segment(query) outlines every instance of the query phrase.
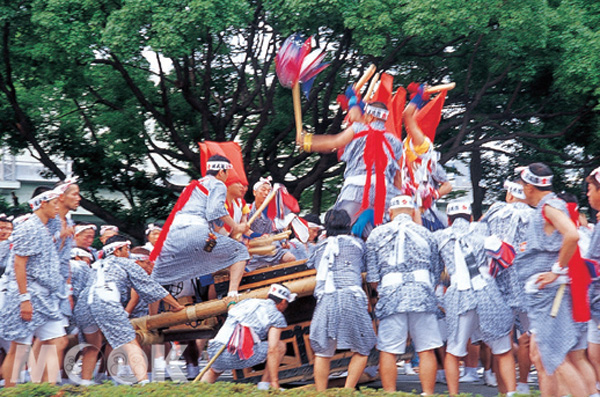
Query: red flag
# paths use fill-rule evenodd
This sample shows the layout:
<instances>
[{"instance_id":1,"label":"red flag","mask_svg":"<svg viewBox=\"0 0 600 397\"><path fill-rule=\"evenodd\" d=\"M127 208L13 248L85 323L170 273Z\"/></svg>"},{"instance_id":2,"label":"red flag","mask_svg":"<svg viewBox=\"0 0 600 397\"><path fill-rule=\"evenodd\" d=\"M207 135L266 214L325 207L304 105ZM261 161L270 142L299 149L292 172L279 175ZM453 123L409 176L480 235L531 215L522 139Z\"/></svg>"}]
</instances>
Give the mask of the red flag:
<instances>
[{"instance_id":1,"label":"red flag","mask_svg":"<svg viewBox=\"0 0 600 397\"><path fill-rule=\"evenodd\" d=\"M300 211L299 205L297 201L287 190L283 185L279 185L274 187L274 189L277 189L276 195L266 208L266 214L269 219L273 220L277 218L283 219L287 213L293 212L294 213L299 213Z\"/></svg>"},{"instance_id":2,"label":"red flag","mask_svg":"<svg viewBox=\"0 0 600 397\"><path fill-rule=\"evenodd\" d=\"M417 123L425 135L433 142L435 137L436 130L441 119L441 114L446 97L447 91L441 91L437 96L421 109L417 113L415 119Z\"/></svg>"},{"instance_id":3,"label":"red flag","mask_svg":"<svg viewBox=\"0 0 600 397\"><path fill-rule=\"evenodd\" d=\"M206 164L209 158L213 155L222 155L229 159L234 168L230 170L226 183L227 187L233 183L239 182L247 186L248 182L245 172L241 149L238 143L230 141L226 142L220 142L207 141L199 143L201 155L200 157L201 163L201 171L203 176L206 175Z\"/></svg>"},{"instance_id":4,"label":"red flag","mask_svg":"<svg viewBox=\"0 0 600 397\"><path fill-rule=\"evenodd\" d=\"M386 73L382 73L379 81L379 85L377 90L374 94L372 98L369 102L371 103L376 102L381 102L385 104L389 108L389 104L392 96L393 84L393 76Z\"/></svg>"},{"instance_id":5,"label":"red flag","mask_svg":"<svg viewBox=\"0 0 600 397\"><path fill-rule=\"evenodd\" d=\"M404 109L406 101L406 91L403 87L399 87L394 95L391 99L388 105L389 115L385 125L388 132L392 133L400 140L402 140L402 116Z\"/></svg>"}]
</instances>

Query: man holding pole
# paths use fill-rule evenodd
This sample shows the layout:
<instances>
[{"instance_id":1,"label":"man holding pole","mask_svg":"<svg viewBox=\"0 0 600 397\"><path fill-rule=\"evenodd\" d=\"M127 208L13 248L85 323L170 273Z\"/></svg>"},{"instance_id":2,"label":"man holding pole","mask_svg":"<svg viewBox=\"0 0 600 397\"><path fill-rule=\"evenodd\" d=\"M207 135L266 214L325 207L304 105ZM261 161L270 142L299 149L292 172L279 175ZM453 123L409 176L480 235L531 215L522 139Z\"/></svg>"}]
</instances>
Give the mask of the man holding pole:
<instances>
[{"instance_id":1,"label":"man holding pole","mask_svg":"<svg viewBox=\"0 0 600 397\"><path fill-rule=\"evenodd\" d=\"M228 313L227 319L214 339L209 342L208 351L213 365L205 372L200 381L214 384L223 371L230 370L248 368L266 361L265 372L259 385L260 390L272 387L279 390L278 369L285 353L285 344L280 340L282 329L288 326L283 314L289 303L294 301L296 297L287 287L279 284L274 284L270 287L267 299L247 299L236 304Z\"/></svg>"},{"instance_id":2,"label":"man holding pole","mask_svg":"<svg viewBox=\"0 0 600 397\"><path fill-rule=\"evenodd\" d=\"M519 276L525 283L525 298L531 333L530 355L538 373L541 395L555 395L557 391L557 379L553 374L557 373L561 381L573 396L588 396L583 378L574 365L567 359L569 354L577 345L579 337L579 329L573 319L573 304L569 288L569 262L576 250L579 237L576 227L569 217L566 203L552 192L552 183L553 175L551 169L543 163L535 163L517 169L526 199L526 203L535 207L535 212L530 220L525 251L516 257L514 263L519 272Z\"/></svg>"}]
</instances>

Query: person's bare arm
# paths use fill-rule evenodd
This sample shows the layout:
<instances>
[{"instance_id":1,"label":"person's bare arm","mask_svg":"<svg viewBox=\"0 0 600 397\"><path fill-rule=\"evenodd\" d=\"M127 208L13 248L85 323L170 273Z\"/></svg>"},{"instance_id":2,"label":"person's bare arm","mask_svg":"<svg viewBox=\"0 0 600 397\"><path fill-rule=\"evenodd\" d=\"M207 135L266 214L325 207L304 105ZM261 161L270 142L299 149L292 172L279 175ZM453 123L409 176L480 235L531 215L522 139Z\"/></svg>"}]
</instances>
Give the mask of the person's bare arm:
<instances>
[{"instance_id":1,"label":"person's bare arm","mask_svg":"<svg viewBox=\"0 0 600 397\"><path fill-rule=\"evenodd\" d=\"M438 190L439 196L440 198L443 197L451 192L453 188L451 183L448 181L446 181L440 186Z\"/></svg>"},{"instance_id":2,"label":"person's bare arm","mask_svg":"<svg viewBox=\"0 0 600 397\"><path fill-rule=\"evenodd\" d=\"M126 307L125 306L125 311L129 314L131 314L135 308L139 301L139 294L133 289L131 289L131 293L130 295L131 297Z\"/></svg>"},{"instance_id":3,"label":"person's bare arm","mask_svg":"<svg viewBox=\"0 0 600 397\"><path fill-rule=\"evenodd\" d=\"M312 135L312 142L310 152L327 153L345 146L352 141L355 132L352 127L348 127L343 131L335 135ZM302 135L296 143L302 148L304 143L304 138Z\"/></svg>"},{"instance_id":4,"label":"person's bare arm","mask_svg":"<svg viewBox=\"0 0 600 397\"><path fill-rule=\"evenodd\" d=\"M544 210L545 215L549 222L557 231L563 235L563 242L559 252L557 263L563 268L567 268L570 260L577 248L579 237L576 227L569 217L561 211L555 208L545 205ZM537 282L541 288L557 279L558 275L551 272L546 272L539 276Z\"/></svg>"},{"instance_id":5,"label":"person's bare arm","mask_svg":"<svg viewBox=\"0 0 600 397\"><path fill-rule=\"evenodd\" d=\"M26 265L29 257L15 255L14 264L14 268L15 276L19 292L19 294L24 294L28 292L27 286ZM33 309L30 300L28 300L20 303L21 318L25 321L31 321L32 319Z\"/></svg>"},{"instance_id":6,"label":"person's bare arm","mask_svg":"<svg viewBox=\"0 0 600 397\"><path fill-rule=\"evenodd\" d=\"M171 310L172 312L176 312L184 309L184 306L179 303L171 294L170 294L163 298L163 301L167 304L171 306Z\"/></svg>"},{"instance_id":7,"label":"person's bare arm","mask_svg":"<svg viewBox=\"0 0 600 397\"><path fill-rule=\"evenodd\" d=\"M416 121L415 116L418 109L415 103L409 103L406 107L403 113L403 117L406 130L412 142L414 147L422 145L425 140L425 136Z\"/></svg>"},{"instance_id":8,"label":"person's bare arm","mask_svg":"<svg viewBox=\"0 0 600 397\"><path fill-rule=\"evenodd\" d=\"M278 349L278 344L280 340L282 330L281 328L271 327L268 332L268 351L266 365L266 369L269 375L270 386L277 390L279 389L279 384L278 377L280 361Z\"/></svg>"},{"instance_id":9,"label":"person's bare arm","mask_svg":"<svg viewBox=\"0 0 600 397\"><path fill-rule=\"evenodd\" d=\"M236 223L230 215L227 215L220 218L224 223L231 227L231 233L230 233L232 236L245 233L250 229L249 225L245 222L239 223L241 224Z\"/></svg>"}]
</instances>

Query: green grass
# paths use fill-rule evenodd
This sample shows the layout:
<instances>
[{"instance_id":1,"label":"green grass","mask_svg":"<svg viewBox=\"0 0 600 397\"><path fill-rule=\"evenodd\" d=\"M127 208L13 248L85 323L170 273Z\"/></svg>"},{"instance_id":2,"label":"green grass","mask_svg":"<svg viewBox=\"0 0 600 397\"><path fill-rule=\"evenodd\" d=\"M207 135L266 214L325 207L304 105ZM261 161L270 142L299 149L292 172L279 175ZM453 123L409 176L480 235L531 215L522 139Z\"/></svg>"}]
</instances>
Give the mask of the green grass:
<instances>
[{"instance_id":1,"label":"green grass","mask_svg":"<svg viewBox=\"0 0 600 397\"><path fill-rule=\"evenodd\" d=\"M364 387L357 391L353 391L342 389L330 389L323 393L317 393L312 387L289 389L285 391L258 391L255 385L248 384L221 382L211 385L199 383L185 383L181 384L169 382L153 383L142 386L115 386L111 383L88 387L77 386L73 385L57 386L46 384L22 384L10 389L0 389L0 396L22 397L43 396L55 396L59 397L76 396L102 396L106 397L125 396L169 396L192 396L229 397L235 395L242 395L246 397L257 396L268 396L277 395L295 397L332 396L406 396L416 397L420 394L402 392L390 393L379 390Z\"/></svg>"}]
</instances>

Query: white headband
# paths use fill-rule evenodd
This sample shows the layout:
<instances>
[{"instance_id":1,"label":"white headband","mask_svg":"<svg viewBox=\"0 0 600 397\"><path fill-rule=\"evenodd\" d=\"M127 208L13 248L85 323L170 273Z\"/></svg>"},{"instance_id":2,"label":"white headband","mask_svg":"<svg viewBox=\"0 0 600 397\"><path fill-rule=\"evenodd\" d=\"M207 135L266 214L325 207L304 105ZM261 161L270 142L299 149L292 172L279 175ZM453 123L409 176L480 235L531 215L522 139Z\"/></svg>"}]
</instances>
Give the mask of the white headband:
<instances>
[{"instance_id":1,"label":"white headband","mask_svg":"<svg viewBox=\"0 0 600 397\"><path fill-rule=\"evenodd\" d=\"M95 232L97 229L97 227L93 224L87 224L85 225L76 225L74 229L75 231L75 233L73 234L77 235L86 230L91 229Z\"/></svg>"},{"instance_id":2,"label":"white headband","mask_svg":"<svg viewBox=\"0 0 600 397\"><path fill-rule=\"evenodd\" d=\"M7 215L3 213L1 214L0 215L0 220L5 221L11 222L14 218L14 216L7 216Z\"/></svg>"},{"instance_id":3,"label":"white headband","mask_svg":"<svg viewBox=\"0 0 600 397\"><path fill-rule=\"evenodd\" d=\"M368 114L372 115L378 119L387 120L389 115L389 111L388 110L377 107L370 105L366 105L365 109L365 113Z\"/></svg>"},{"instance_id":4,"label":"white headband","mask_svg":"<svg viewBox=\"0 0 600 397\"><path fill-rule=\"evenodd\" d=\"M446 211L447 215L450 216L458 214L466 214L471 215L472 213L471 209L471 205L469 202L465 201L456 201L458 202L453 202L448 204Z\"/></svg>"},{"instance_id":5,"label":"white headband","mask_svg":"<svg viewBox=\"0 0 600 397\"><path fill-rule=\"evenodd\" d=\"M278 284L272 284L269 290L269 295L272 295L281 299L283 299L289 302L293 302L296 299L297 295L296 293L292 293L289 289L282 285Z\"/></svg>"},{"instance_id":6,"label":"white headband","mask_svg":"<svg viewBox=\"0 0 600 397\"><path fill-rule=\"evenodd\" d=\"M53 190L49 190L39 194L28 201L29 204L32 210L33 211L34 211L38 210L41 206L43 202L47 202L52 200L58 198L60 194Z\"/></svg>"},{"instance_id":7,"label":"white headband","mask_svg":"<svg viewBox=\"0 0 600 397\"><path fill-rule=\"evenodd\" d=\"M504 188L509 192L515 197L519 199L523 199L524 200L526 198L524 192L523 185L522 185L518 183L507 180L504 183Z\"/></svg>"},{"instance_id":8,"label":"white headband","mask_svg":"<svg viewBox=\"0 0 600 397\"><path fill-rule=\"evenodd\" d=\"M525 182L529 184L533 185L537 187L548 187L552 186L552 181L553 177L552 175L546 176L539 176L532 173L529 167L516 167L515 172L519 174L521 179Z\"/></svg>"},{"instance_id":9,"label":"white headband","mask_svg":"<svg viewBox=\"0 0 600 397\"><path fill-rule=\"evenodd\" d=\"M93 257L92 254L88 251L81 248L75 247L70 250L71 259L73 259L76 257L83 257L88 258L93 261Z\"/></svg>"},{"instance_id":10,"label":"white headband","mask_svg":"<svg viewBox=\"0 0 600 397\"><path fill-rule=\"evenodd\" d=\"M207 170L225 170L232 169L233 167L230 162L220 161L208 161L207 164Z\"/></svg>"},{"instance_id":11,"label":"white headband","mask_svg":"<svg viewBox=\"0 0 600 397\"><path fill-rule=\"evenodd\" d=\"M391 200L389 209L399 209L403 208L412 209L414 208L414 203L412 197L405 195L400 195L395 197Z\"/></svg>"},{"instance_id":12,"label":"white headband","mask_svg":"<svg viewBox=\"0 0 600 397\"><path fill-rule=\"evenodd\" d=\"M105 245L102 250L104 254L105 257L109 256L117 250L125 246L130 246L132 242L128 241L118 241L120 242L115 242Z\"/></svg>"},{"instance_id":13,"label":"white headband","mask_svg":"<svg viewBox=\"0 0 600 397\"><path fill-rule=\"evenodd\" d=\"M255 191L259 189L263 184L267 184L271 187L272 186L271 182L273 177L269 176L265 178L261 177L259 179L253 186L253 191Z\"/></svg>"},{"instance_id":14,"label":"white headband","mask_svg":"<svg viewBox=\"0 0 600 397\"><path fill-rule=\"evenodd\" d=\"M144 261L149 260L149 255L136 253L130 253L129 258L130 259Z\"/></svg>"},{"instance_id":15,"label":"white headband","mask_svg":"<svg viewBox=\"0 0 600 397\"><path fill-rule=\"evenodd\" d=\"M54 190L56 192L60 195L64 194L69 187L75 184L77 184L78 180L79 179L75 176L76 177L71 177L64 180L63 183L56 187Z\"/></svg>"},{"instance_id":16,"label":"white headband","mask_svg":"<svg viewBox=\"0 0 600 397\"><path fill-rule=\"evenodd\" d=\"M102 235L107 231L113 231L117 233L119 232L119 228L117 226L111 225L102 225L100 228L100 234Z\"/></svg>"},{"instance_id":17,"label":"white headband","mask_svg":"<svg viewBox=\"0 0 600 397\"><path fill-rule=\"evenodd\" d=\"M161 230L163 229L159 226L153 223L149 223L151 224L148 224L147 228L145 231L145 235L149 235L152 231L157 230Z\"/></svg>"},{"instance_id":18,"label":"white headband","mask_svg":"<svg viewBox=\"0 0 600 397\"><path fill-rule=\"evenodd\" d=\"M599 184L600 182L600 167L599 167L595 169L590 173L590 176L593 176Z\"/></svg>"}]
</instances>

